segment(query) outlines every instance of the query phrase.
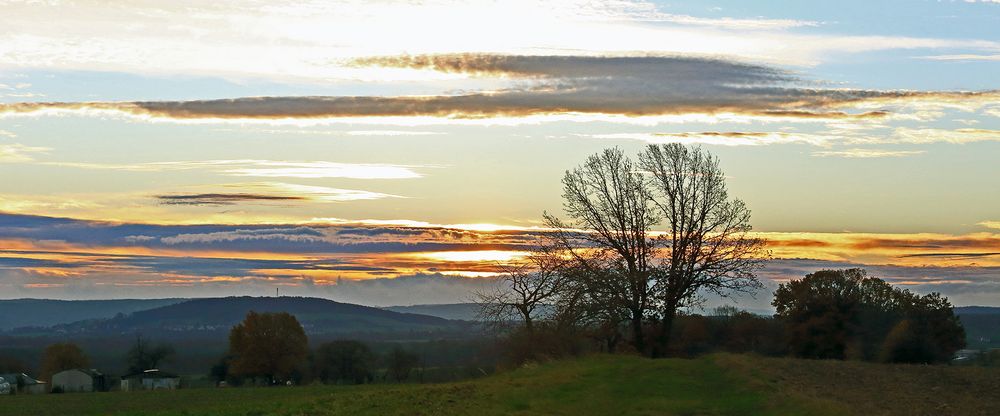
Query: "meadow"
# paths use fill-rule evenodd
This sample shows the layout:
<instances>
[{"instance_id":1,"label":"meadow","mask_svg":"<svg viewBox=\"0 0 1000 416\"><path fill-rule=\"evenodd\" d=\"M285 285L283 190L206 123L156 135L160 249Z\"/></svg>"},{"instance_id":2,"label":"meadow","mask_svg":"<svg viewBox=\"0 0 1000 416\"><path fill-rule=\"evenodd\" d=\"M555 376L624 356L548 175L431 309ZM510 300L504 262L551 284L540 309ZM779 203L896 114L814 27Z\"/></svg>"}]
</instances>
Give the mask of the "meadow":
<instances>
[{"instance_id":1,"label":"meadow","mask_svg":"<svg viewBox=\"0 0 1000 416\"><path fill-rule=\"evenodd\" d=\"M1000 373L993 368L899 365L757 357L748 355L717 354L694 359L669 359L653 360L631 356L594 356L535 364L480 379L454 383L430 384L377 384L357 386L333 386L315 385L294 387L198 389L125 393L121 392L3 397L0 401L0 414L59 415L342 415L365 414L377 415L501 414L588 415L620 414L637 415L838 415L857 414L890 415L1000 415Z\"/></svg>"}]
</instances>

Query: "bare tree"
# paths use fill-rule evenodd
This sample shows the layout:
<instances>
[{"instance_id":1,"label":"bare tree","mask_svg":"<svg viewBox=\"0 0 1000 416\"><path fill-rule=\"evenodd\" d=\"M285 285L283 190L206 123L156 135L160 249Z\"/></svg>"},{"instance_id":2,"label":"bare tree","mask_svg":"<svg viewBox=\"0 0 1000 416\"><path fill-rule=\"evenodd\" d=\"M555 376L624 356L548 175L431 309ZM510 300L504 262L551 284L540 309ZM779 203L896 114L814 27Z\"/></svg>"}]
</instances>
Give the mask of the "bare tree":
<instances>
[{"instance_id":1,"label":"bare tree","mask_svg":"<svg viewBox=\"0 0 1000 416\"><path fill-rule=\"evenodd\" d=\"M591 297L598 299L608 311L625 310L631 324L634 346L641 351L645 349L645 338L643 332L643 321L653 302L652 293L657 241L649 234L659 219L651 200L643 175L630 159L618 148L612 148L591 156L582 165L564 174L563 182L564 209L573 220L567 223L545 213L546 225L557 230L554 235L560 246L584 273L578 273L584 280L581 284Z\"/></svg>"},{"instance_id":2,"label":"bare tree","mask_svg":"<svg viewBox=\"0 0 1000 416\"><path fill-rule=\"evenodd\" d=\"M677 309L696 299L700 290L726 296L734 292L752 292L763 286L754 274L768 256L764 240L751 235L751 212L742 201L729 197L723 172L716 157L698 147L689 148L679 144L667 144L662 146L651 145L639 156L642 169L650 173L652 179L649 183L653 202L665 220L666 232L663 236L664 258L656 277L656 295L661 317L660 347L665 348L669 341L670 332Z\"/></svg>"},{"instance_id":3,"label":"bare tree","mask_svg":"<svg viewBox=\"0 0 1000 416\"><path fill-rule=\"evenodd\" d=\"M479 314L482 321L495 326L504 326L519 319L528 331L533 331L534 319L540 316L545 317L551 313L552 306L563 289L564 281L561 272L563 260L546 250L538 250L527 257L525 261L514 264L500 264L502 273L497 280L497 286L491 290L478 292L474 295L480 308ZM550 310L541 310L546 307Z\"/></svg>"}]
</instances>

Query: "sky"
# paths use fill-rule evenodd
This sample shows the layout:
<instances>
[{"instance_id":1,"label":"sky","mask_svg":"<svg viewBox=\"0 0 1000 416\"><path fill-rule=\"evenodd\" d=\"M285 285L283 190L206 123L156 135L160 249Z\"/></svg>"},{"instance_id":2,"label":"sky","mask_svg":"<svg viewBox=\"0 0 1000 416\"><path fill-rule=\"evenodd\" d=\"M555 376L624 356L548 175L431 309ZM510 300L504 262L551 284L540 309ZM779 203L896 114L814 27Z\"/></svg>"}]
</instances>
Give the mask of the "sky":
<instances>
[{"instance_id":1,"label":"sky","mask_svg":"<svg viewBox=\"0 0 1000 416\"><path fill-rule=\"evenodd\" d=\"M766 288L755 296L726 300L748 308L767 308L775 285L820 269L856 267L918 293L940 292L959 305L1000 305L1000 5L998 1L684 2L597 1L291 1L0 1L0 298L104 299L246 295L290 294L377 305L463 302L491 284L500 263L517 261L541 233L543 211L563 216L560 177L591 154L615 145L633 155L652 143L698 144L719 157L731 192L753 210L752 224L775 257L760 273Z\"/></svg>"}]
</instances>

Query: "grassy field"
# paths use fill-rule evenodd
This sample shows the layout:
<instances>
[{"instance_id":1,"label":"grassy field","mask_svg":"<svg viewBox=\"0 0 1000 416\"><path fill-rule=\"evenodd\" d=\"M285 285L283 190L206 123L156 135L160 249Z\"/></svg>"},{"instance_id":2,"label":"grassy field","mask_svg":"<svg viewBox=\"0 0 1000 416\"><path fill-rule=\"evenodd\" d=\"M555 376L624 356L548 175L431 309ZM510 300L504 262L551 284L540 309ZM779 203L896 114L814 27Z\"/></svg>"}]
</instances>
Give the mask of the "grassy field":
<instances>
[{"instance_id":1,"label":"grassy field","mask_svg":"<svg viewBox=\"0 0 1000 416\"><path fill-rule=\"evenodd\" d=\"M921 414L1000 415L1000 371L976 368L902 366L764 358L732 355L717 355L693 360L654 360L622 356L599 356L532 366L482 379L458 383L422 385L316 386L281 388L190 389L166 392L103 393L0 397L0 414L67 415L354 415L525 414L564 415L798 415L882 414L917 415Z\"/></svg>"}]
</instances>

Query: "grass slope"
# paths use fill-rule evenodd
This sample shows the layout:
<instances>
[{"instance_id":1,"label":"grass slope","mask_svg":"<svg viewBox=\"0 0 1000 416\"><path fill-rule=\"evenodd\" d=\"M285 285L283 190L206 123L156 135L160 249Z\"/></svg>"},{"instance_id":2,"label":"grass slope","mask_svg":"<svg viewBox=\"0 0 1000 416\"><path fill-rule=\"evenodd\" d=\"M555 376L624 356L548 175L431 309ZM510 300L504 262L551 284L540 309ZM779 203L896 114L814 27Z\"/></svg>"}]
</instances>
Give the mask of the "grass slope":
<instances>
[{"instance_id":1,"label":"grass slope","mask_svg":"<svg viewBox=\"0 0 1000 416\"><path fill-rule=\"evenodd\" d=\"M407 415L465 414L474 415L805 415L874 414L997 414L999 399L988 391L997 392L997 373L963 368L903 366L758 358L746 356L720 355L691 360L654 360L621 356L601 356L543 364L469 382L429 385L317 386L286 388L191 389L168 392L73 394L0 398L0 414L56 415L60 414L93 415ZM935 396L937 401L918 398Z\"/></svg>"}]
</instances>

